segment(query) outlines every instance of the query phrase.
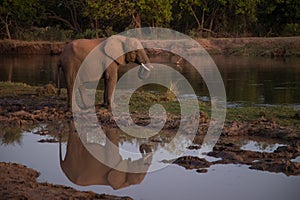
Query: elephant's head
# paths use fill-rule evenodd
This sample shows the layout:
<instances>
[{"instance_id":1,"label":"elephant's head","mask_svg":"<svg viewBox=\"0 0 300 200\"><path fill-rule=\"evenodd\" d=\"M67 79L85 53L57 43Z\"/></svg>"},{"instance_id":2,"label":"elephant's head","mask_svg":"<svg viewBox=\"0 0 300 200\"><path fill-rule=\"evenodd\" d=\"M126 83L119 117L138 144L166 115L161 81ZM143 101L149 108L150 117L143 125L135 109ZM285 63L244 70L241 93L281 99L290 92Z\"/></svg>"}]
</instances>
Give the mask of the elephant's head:
<instances>
[{"instance_id":1,"label":"elephant's head","mask_svg":"<svg viewBox=\"0 0 300 200\"><path fill-rule=\"evenodd\" d=\"M148 78L150 74L151 69L153 68L151 64L150 65L150 60L141 43L138 39L121 36L117 35L118 36L113 36L108 39L104 47L105 53L116 62L120 65L121 65L129 63L135 63L139 65L140 65L140 67L138 71L138 77L143 80Z\"/></svg>"}]
</instances>

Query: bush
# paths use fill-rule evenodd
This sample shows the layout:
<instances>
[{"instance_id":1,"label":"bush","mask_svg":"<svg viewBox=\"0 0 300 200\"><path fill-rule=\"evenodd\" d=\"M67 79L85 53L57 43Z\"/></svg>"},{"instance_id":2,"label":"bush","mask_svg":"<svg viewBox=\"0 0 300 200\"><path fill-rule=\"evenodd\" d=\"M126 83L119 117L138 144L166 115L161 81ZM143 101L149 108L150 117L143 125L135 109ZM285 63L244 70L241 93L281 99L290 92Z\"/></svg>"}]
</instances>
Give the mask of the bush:
<instances>
[{"instance_id":1,"label":"bush","mask_svg":"<svg viewBox=\"0 0 300 200\"><path fill-rule=\"evenodd\" d=\"M97 38L96 37L96 32L98 32L98 36L99 38L104 37L108 37L112 35L116 34L116 32L114 32L111 26L107 26L105 30L101 29L96 29L98 30L92 29L87 29L82 33L76 35L76 39L84 38L89 39Z\"/></svg>"},{"instance_id":2,"label":"bush","mask_svg":"<svg viewBox=\"0 0 300 200\"><path fill-rule=\"evenodd\" d=\"M66 41L70 40L74 38L74 31L70 30L64 30L57 26L51 27L49 26L44 28L36 27L30 27L32 28L25 30L27 31L17 31L15 35L15 38L20 40L31 41Z\"/></svg>"},{"instance_id":3,"label":"bush","mask_svg":"<svg viewBox=\"0 0 300 200\"><path fill-rule=\"evenodd\" d=\"M296 23L290 23L292 24L287 24L284 29L283 31L283 35L288 36L299 36L300 34L300 24Z\"/></svg>"}]
</instances>

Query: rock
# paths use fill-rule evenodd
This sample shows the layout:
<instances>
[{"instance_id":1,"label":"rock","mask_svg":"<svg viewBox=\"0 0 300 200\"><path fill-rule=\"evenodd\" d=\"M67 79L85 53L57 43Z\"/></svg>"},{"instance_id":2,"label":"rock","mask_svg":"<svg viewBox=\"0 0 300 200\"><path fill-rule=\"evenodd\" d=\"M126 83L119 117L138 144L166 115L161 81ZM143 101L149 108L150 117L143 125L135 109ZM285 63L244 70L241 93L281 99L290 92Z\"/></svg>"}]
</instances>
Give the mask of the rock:
<instances>
[{"instance_id":1,"label":"rock","mask_svg":"<svg viewBox=\"0 0 300 200\"><path fill-rule=\"evenodd\" d=\"M180 157L173 162L175 164L177 164L187 169L197 169L210 167L211 163L206 160L202 158L191 156L182 156L184 157Z\"/></svg>"},{"instance_id":2,"label":"rock","mask_svg":"<svg viewBox=\"0 0 300 200\"><path fill-rule=\"evenodd\" d=\"M199 173L207 173L209 171L206 169L197 169L196 172Z\"/></svg>"},{"instance_id":3,"label":"rock","mask_svg":"<svg viewBox=\"0 0 300 200\"><path fill-rule=\"evenodd\" d=\"M197 150L201 148L201 146L199 145L191 145L186 148L192 150Z\"/></svg>"},{"instance_id":4,"label":"rock","mask_svg":"<svg viewBox=\"0 0 300 200\"><path fill-rule=\"evenodd\" d=\"M250 169L254 169L273 172L279 173L281 172L289 176L290 175L300 175L300 163L295 163L285 159L279 159L277 160L261 160L257 162L255 162L251 165Z\"/></svg>"},{"instance_id":5,"label":"rock","mask_svg":"<svg viewBox=\"0 0 300 200\"><path fill-rule=\"evenodd\" d=\"M52 139L42 139L37 142L44 143L57 143L58 141L54 138L50 138Z\"/></svg>"}]
</instances>

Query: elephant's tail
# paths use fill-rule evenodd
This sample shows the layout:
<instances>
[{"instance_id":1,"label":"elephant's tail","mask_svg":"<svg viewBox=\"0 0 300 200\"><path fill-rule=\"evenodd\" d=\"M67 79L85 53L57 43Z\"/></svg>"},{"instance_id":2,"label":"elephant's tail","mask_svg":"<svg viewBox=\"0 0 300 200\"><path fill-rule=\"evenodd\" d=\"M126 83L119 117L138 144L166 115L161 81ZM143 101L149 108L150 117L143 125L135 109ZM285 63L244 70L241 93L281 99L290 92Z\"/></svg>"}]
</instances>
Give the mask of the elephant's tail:
<instances>
[{"instance_id":1,"label":"elephant's tail","mask_svg":"<svg viewBox=\"0 0 300 200\"><path fill-rule=\"evenodd\" d=\"M58 97L61 93L61 76L62 72L61 74L62 68L62 66L60 61L58 61L57 66L57 88L58 88L57 93Z\"/></svg>"}]
</instances>

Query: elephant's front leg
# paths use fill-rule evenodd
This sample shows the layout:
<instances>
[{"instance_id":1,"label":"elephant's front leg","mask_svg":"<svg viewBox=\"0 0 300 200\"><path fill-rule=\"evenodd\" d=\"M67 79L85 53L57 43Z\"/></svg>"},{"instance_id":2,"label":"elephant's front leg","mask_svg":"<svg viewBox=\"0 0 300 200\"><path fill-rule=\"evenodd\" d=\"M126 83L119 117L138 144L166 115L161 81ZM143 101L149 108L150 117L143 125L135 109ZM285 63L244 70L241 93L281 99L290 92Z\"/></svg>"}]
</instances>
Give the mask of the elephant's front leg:
<instances>
[{"instance_id":1,"label":"elephant's front leg","mask_svg":"<svg viewBox=\"0 0 300 200\"><path fill-rule=\"evenodd\" d=\"M83 84L81 84L78 89L79 89L80 94L84 108L89 108L93 106L93 103L88 96L85 85Z\"/></svg>"},{"instance_id":2,"label":"elephant's front leg","mask_svg":"<svg viewBox=\"0 0 300 200\"><path fill-rule=\"evenodd\" d=\"M113 106L113 93L117 82L118 76L118 66L114 63L106 69L104 79L104 105L108 107L108 109L111 109Z\"/></svg>"}]
</instances>

